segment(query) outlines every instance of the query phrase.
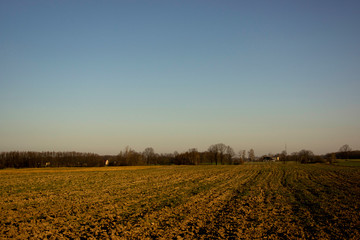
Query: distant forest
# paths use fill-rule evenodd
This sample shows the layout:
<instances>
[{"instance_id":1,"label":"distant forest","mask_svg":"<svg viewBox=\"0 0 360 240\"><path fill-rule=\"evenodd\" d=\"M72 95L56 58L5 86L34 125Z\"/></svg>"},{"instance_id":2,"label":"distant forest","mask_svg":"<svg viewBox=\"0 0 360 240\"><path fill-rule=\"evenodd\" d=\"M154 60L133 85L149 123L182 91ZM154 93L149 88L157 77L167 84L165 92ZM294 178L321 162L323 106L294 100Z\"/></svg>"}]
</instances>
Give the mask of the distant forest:
<instances>
[{"instance_id":1,"label":"distant forest","mask_svg":"<svg viewBox=\"0 0 360 240\"><path fill-rule=\"evenodd\" d=\"M257 158L253 149L240 151L236 154L231 147L221 143L210 146L207 151L199 152L195 147L183 153L161 154L155 153L154 149L150 147L141 152L137 152L129 147L127 147L117 155L100 155L93 153L65 152L45 152L23 151L0 152L0 169L7 168L31 168L54 167L90 167L113 166L128 166L151 165L198 165L202 164L227 165L238 165L248 161L249 162L280 161L285 163L288 161L295 161L301 163L331 163L339 159L360 159L360 151L352 151L348 145L342 146L338 152L329 153L324 155L315 155L311 150L303 150L289 154L285 151L278 154L268 154Z\"/></svg>"}]
</instances>

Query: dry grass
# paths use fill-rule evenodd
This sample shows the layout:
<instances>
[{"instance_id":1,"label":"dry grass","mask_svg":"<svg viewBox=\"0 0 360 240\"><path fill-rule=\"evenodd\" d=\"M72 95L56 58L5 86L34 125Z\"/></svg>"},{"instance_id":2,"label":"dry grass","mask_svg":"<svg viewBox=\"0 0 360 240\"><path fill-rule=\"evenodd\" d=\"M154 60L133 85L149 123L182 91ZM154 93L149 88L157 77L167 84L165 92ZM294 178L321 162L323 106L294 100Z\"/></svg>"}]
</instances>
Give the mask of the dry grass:
<instances>
[{"instance_id":1,"label":"dry grass","mask_svg":"<svg viewBox=\"0 0 360 240\"><path fill-rule=\"evenodd\" d=\"M121 239L258 239L266 238L271 239L360 239L360 168L320 165L253 164L240 166L184 166L100 168L42 169L0 170L0 197L1 201L0 230L0 238L37 239L85 238L92 239L104 238Z\"/></svg>"},{"instance_id":2,"label":"dry grass","mask_svg":"<svg viewBox=\"0 0 360 240\"><path fill-rule=\"evenodd\" d=\"M110 171L131 170L147 169L152 168L158 168L161 166L118 166L114 167L77 167L79 168L74 167L70 168L71 167L50 168L36 168L8 169L0 170L0 175L3 174L26 173L27 174L36 173L40 173L71 172L106 172Z\"/></svg>"}]
</instances>

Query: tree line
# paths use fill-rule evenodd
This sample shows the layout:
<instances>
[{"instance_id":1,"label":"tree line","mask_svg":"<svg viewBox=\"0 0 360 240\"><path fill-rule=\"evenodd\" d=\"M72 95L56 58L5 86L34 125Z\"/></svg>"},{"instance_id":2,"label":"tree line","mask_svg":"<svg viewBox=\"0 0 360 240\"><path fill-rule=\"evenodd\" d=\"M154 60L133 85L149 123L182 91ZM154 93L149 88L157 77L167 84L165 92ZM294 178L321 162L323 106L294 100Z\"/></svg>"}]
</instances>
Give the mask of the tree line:
<instances>
[{"instance_id":1,"label":"tree line","mask_svg":"<svg viewBox=\"0 0 360 240\"><path fill-rule=\"evenodd\" d=\"M346 144L340 148L338 152L325 154L320 156L315 154L309 150L303 150L289 154L285 151L278 154L270 154L260 157L256 157L253 149L240 151L236 154L232 147L222 143L218 143L210 146L206 151L200 152L195 148L190 149L182 153L175 152L171 154L161 154L155 153L154 149L150 147L146 148L143 152L139 152L127 147L117 155L100 155L93 153L65 152L47 152L21 151L0 152L0 168L30 168L53 167L89 167L112 166L126 166L149 165L198 165L202 164L225 165L234 165L243 164L244 162L281 161L285 163L289 161L293 161L301 163L323 163L327 162L331 163L338 159L360 159L360 151L352 151L350 147Z\"/></svg>"},{"instance_id":2,"label":"tree line","mask_svg":"<svg viewBox=\"0 0 360 240\"><path fill-rule=\"evenodd\" d=\"M143 152L137 152L129 147L127 147L116 156L108 156L108 166L119 166L142 165L169 165L173 164L178 165L189 165L212 164L218 165L223 164L242 164L246 160L240 157L235 157L235 151L229 146L224 145L226 144L218 143L220 144L211 145L208 150L209 151L199 152L196 148L192 148L185 152L181 153L175 152L171 154L159 154L155 153L154 149L150 147L146 148Z\"/></svg>"},{"instance_id":3,"label":"tree line","mask_svg":"<svg viewBox=\"0 0 360 240\"><path fill-rule=\"evenodd\" d=\"M353 151L348 144L344 144L337 152L329 153L328 153L324 155L316 155L310 150L306 150L304 149L298 152L294 152L289 155L287 155L286 151L284 151L280 154L277 155L280 161L286 162L289 161L293 161L301 163L333 163L338 159L360 159L360 151Z\"/></svg>"},{"instance_id":4,"label":"tree line","mask_svg":"<svg viewBox=\"0 0 360 240\"><path fill-rule=\"evenodd\" d=\"M103 166L104 164L102 157L97 154L91 153L67 152L45 152L23 151L24 152L16 151L12 151L10 152L4 152L0 153L0 168L29 168L52 167L96 167Z\"/></svg>"}]
</instances>

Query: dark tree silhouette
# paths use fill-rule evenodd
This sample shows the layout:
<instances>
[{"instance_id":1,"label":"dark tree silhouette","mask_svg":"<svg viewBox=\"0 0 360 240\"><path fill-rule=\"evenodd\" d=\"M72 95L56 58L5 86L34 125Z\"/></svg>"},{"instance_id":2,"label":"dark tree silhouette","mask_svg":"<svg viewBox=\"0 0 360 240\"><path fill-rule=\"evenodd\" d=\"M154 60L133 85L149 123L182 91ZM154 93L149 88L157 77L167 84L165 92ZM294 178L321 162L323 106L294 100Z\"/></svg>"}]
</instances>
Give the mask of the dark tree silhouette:
<instances>
[{"instance_id":1,"label":"dark tree silhouette","mask_svg":"<svg viewBox=\"0 0 360 240\"><path fill-rule=\"evenodd\" d=\"M344 157L342 158L346 158L348 161L349 157L349 154L351 151L352 150L348 144L346 144L342 146L339 150L340 154Z\"/></svg>"}]
</instances>

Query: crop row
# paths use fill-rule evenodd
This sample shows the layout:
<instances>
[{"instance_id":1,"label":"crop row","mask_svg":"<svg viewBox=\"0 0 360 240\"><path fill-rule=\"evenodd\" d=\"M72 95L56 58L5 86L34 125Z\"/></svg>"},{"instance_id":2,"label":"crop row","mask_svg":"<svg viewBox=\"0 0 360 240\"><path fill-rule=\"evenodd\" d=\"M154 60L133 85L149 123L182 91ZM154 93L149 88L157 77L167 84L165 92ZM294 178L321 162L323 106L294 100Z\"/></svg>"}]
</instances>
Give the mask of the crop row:
<instances>
[{"instance_id":1,"label":"crop row","mask_svg":"<svg viewBox=\"0 0 360 240\"><path fill-rule=\"evenodd\" d=\"M249 164L237 166L170 166L134 169L121 168L69 170L51 171L22 171L0 170L0 196L1 200L0 231L0 238L38 239L79 238L96 239L101 238L124 239L247 239L260 238L277 239L281 238L334 239L358 239L360 235L359 203L360 195L360 168L355 168L321 165L279 164Z\"/></svg>"}]
</instances>

